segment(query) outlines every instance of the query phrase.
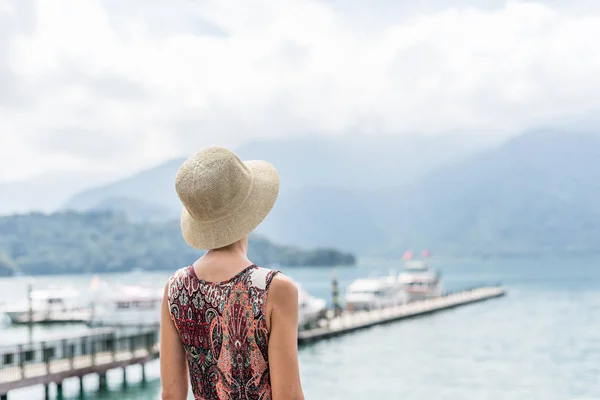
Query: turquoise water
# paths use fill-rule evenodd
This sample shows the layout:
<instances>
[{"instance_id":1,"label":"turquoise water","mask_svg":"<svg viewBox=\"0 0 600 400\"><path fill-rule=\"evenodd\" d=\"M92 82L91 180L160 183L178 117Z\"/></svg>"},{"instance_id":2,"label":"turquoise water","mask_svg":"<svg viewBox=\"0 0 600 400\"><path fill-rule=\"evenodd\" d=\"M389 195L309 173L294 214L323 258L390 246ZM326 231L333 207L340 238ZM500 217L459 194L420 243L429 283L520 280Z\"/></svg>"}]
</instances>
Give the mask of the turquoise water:
<instances>
[{"instance_id":1,"label":"turquoise water","mask_svg":"<svg viewBox=\"0 0 600 400\"><path fill-rule=\"evenodd\" d=\"M572 260L522 260L437 263L444 273L446 285L450 289L468 286L481 282L503 282L509 291L508 297L469 306L421 318L378 327L300 349L301 376L307 399L439 399L534 400L600 399L600 259ZM147 371L148 384L131 383L126 389L122 387L120 370L109 374L110 392L96 395L97 378L89 375L85 382L87 390L86 399L160 399L159 363L151 363ZM284 270L317 296L329 298L331 270L301 268ZM36 328L31 333L25 328L4 327L0 328L0 342L21 341L29 335L38 338L48 334L48 328ZM23 278L0 279L0 302L24 295L26 283ZM72 277L46 277L38 279L36 285L67 282L83 286L89 284L90 276ZM371 270L364 268L337 270L342 287L357 276L369 274ZM11 392L10 400L38 399L44 393L41 387ZM78 380L65 381L65 399L78 399ZM138 281L137 276L126 274L102 277L109 280ZM144 278L161 286L167 274L147 274ZM129 367L128 374L131 382L140 382L140 367ZM85 330L84 326L71 326L68 331Z\"/></svg>"}]
</instances>

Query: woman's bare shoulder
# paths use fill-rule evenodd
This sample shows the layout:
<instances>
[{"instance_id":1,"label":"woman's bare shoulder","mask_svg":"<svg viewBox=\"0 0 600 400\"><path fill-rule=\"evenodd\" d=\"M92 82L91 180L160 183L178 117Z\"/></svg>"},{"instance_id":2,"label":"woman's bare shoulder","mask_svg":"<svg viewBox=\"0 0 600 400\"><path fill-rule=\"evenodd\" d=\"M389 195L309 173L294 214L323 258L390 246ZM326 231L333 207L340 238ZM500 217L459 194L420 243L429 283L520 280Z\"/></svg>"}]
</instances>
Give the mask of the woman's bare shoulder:
<instances>
[{"instance_id":1,"label":"woman's bare shoulder","mask_svg":"<svg viewBox=\"0 0 600 400\"><path fill-rule=\"evenodd\" d=\"M298 300L298 288L292 279L281 273L277 273L272 280L269 291L269 297L273 304L286 308L291 306L292 307L297 308Z\"/></svg>"}]
</instances>

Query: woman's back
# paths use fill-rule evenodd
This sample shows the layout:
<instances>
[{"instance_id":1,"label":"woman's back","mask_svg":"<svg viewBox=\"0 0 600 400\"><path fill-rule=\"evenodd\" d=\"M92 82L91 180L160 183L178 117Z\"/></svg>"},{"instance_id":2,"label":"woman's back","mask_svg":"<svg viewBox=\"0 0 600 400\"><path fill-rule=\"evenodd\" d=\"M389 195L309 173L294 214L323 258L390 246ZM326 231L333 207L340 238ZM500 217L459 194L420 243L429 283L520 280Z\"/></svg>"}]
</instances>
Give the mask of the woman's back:
<instances>
[{"instance_id":1,"label":"woman's back","mask_svg":"<svg viewBox=\"0 0 600 400\"><path fill-rule=\"evenodd\" d=\"M252 265L248 258L248 236L262 221L273 207L279 191L279 177L274 166L264 161L242 161L233 153L225 148L213 146L204 149L188 158L179 169L175 181L177 194L182 203L181 228L184 240L194 248L208 251L192 266L178 270L165 285L161 313L160 352L162 400L186 400L188 391L188 374L196 399L261 400L303 400L299 373L297 340L298 334L298 290L293 281L281 274Z\"/></svg>"},{"instance_id":2,"label":"woman's back","mask_svg":"<svg viewBox=\"0 0 600 400\"><path fill-rule=\"evenodd\" d=\"M230 279L220 282L209 282L198 279L193 266L180 269L171 278L168 283L168 304L170 315L185 351L193 391L195 399L271 399L271 389L269 373L268 351L269 333L266 306L267 295L271 281L278 272L251 265Z\"/></svg>"}]
</instances>

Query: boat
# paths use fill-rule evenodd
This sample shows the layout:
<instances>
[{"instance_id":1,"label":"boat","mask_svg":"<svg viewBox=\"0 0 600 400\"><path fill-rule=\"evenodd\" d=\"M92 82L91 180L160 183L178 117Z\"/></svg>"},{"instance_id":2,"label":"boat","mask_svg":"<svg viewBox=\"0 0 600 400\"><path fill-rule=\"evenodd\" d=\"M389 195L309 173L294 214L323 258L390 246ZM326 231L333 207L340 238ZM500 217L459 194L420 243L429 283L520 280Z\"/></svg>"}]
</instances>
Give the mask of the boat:
<instances>
[{"instance_id":1,"label":"boat","mask_svg":"<svg viewBox=\"0 0 600 400\"><path fill-rule=\"evenodd\" d=\"M87 322L91 315L91 306L83 301L81 293L76 289L52 286L42 290L32 290L30 294L31 302L27 301L6 306L2 308L1 312L7 316L11 323L15 324L34 323L76 323Z\"/></svg>"},{"instance_id":2,"label":"boat","mask_svg":"<svg viewBox=\"0 0 600 400\"><path fill-rule=\"evenodd\" d=\"M357 279L348 286L345 297L346 307L351 311L369 310L390 307L404 304L407 300L406 293L398 282L394 274L386 277L365 278Z\"/></svg>"},{"instance_id":3,"label":"boat","mask_svg":"<svg viewBox=\"0 0 600 400\"><path fill-rule=\"evenodd\" d=\"M413 260L412 257L404 256L404 270L398 276L398 282L402 285L408 296L408 301L416 301L443 295L444 291L440 272L429 267L427 260L430 252L424 251L422 260Z\"/></svg>"},{"instance_id":4,"label":"boat","mask_svg":"<svg viewBox=\"0 0 600 400\"><path fill-rule=\"evenodd\" d=\"M300 330L312 327L318 324L319 320L323 319L327 317L327 305L325 300L313 297L309 293L305 291L298 285L298 304L299 308L298 319L298 324Z\"/></svg>"},{"instance_id":5,"label":"boat","mask_svg":"<svg viewBox=\"0 0 600 400\"><path fill-rule=\"evenodd\" d=\"M156 325L160 324L162 297L163 299L163 290L139 285L129 285L114 289L105 289L102 294L97 295L94 301L93 313L89 321L89 326L111 326L118 327L139 326Z\"/></svg>"}]
</instances>

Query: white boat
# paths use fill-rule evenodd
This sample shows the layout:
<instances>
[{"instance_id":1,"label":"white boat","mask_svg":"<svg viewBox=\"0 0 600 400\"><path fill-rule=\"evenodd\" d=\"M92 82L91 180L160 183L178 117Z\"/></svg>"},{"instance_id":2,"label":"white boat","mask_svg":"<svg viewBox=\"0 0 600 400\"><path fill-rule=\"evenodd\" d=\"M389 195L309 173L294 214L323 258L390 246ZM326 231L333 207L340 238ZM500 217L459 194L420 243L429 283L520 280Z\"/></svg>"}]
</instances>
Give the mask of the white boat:
<instances>
[{"instance_id":1,"label":"white boat","mask_svg":"<svg viewBox=\"0 0 600 400\"><path fill-rule=\"evenodd\" d=\"M298 317L299 321L298 324L300 329L302 329L317 324L320 319L326 318L327 314L327 305L325 300L313 297L308 293L298 286L298 298L299 312Z\"/></svg>"},{"instance_id":2,"label":"white boat","mask_svg":"<svg viewBox=\"0 0 600 400\"><path fill-rule=\"evenodd\" d=\"M444 292L443 285L441 281L441 275L439 271L431 269L425 260L405 260L404 269L398 276L398 281L403 287L407 294L409 301L414 301L441 296Z\"/></svg>"},{"instance_id":3,"label":"white boat","mask_svg":"<svg viewBox=\"0 0 600 400\"><path fill-rule=\"evenodd\" d=\"M2 308L1 312L5 314L13 324L32 323L55 323L78 322L87 322L91 315L91 307L82 298L81 292L75 289L60 287L48 287L47 289L41 290L32 290L30 295L31 299L31 310L28 300L16 304L8 305Z\"/></svg>"},{"instance_id":4,"label":"white boat","mask_svg":"<svg viewBox=\"0 0 600 400\"><path fill-rule=\"evenodd\" d=\"M128 326L155 325L160 323L163 289L158 290L141 286L125 286L116 291L105 287L96 297L94 303L93 314L90 319L89 324L93 326ZM321 319L326 317L327 311L327 305L325 300L315 298L299 287L299 296L298 300L299 312L299 326L304 327L316 323Z\"/></svg>"},{"instance_id":5,"label":"white boat","mask_svg":"<svg viewBox=\"0 0 600 400\"><path fill-rule=\"evenodd\" d=\"M347 308L352 311L361 310L369 310L390 307L404 304L407 300L406 293L393 274L387 277L365 278L356 280L348 286L346 291L345 300Z\"/></svg>"},{"instance_id":6,"label":"white boat","mask_svg":"<svg viewBox=\"0 0 600 400\"><path fill-rule=\"evenodd\" d=\"M121 327L132 326L158 325L160 322L163 290L149 287L131 285L129 286L124 286L116 290L104 290L104 294L96 296L92 316L89 321L89 325L96 326L117 326Z\"/></svg>"}]
</instances>

